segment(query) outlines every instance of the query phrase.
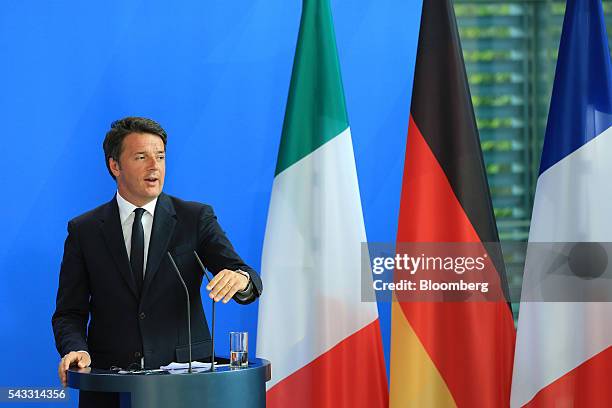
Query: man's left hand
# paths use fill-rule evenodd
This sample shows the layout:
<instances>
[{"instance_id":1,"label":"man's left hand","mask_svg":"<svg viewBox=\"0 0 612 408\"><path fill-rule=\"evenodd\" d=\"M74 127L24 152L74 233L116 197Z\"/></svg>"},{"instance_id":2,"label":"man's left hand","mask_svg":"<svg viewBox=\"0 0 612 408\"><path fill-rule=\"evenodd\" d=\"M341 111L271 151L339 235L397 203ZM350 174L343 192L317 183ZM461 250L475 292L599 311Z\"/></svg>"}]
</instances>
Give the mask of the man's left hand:
<instances>
[{"instance_id":1,"label":"man's left hand","mask_svg":"<svg viewBox=\"0 0 612 408\"><path fill-rule=\"evenodd\" d=\"M227 303L238 291L242 291L247 288L249 281L247 277L241 273L225 269L217 273L213 279L209 283L205 288L210 291L209 296L212 299L217 302L223 299L223 303Z\"/></svg>"}]
</instances>

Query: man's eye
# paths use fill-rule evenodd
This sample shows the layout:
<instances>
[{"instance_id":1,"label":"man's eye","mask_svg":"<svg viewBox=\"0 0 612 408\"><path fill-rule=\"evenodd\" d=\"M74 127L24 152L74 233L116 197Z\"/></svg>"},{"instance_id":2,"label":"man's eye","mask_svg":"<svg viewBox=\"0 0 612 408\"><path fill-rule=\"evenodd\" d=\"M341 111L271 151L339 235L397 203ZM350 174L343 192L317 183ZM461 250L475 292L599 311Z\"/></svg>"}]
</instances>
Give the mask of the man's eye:
<instances>
[{"instance_id":1,"label":"man's eye","mask_svg":"<svg viewBox=\"0 0 612 408\"><path fill-rule=\"evenodd\" d=\"M159 155L158 158L160 160L164 160L165 159L165 155Z\"/></svg>"},{"instance_id":2,"label":"man's eye","mask_svg":"<svg viewBox=\"0 0 612 408\"><path fill-rule=\"evenodd\" d=\"M140 160L144 159L144 156L142 155L138 155L140 156L136 156L136 160Z\"/></svg>"}]
</instances>

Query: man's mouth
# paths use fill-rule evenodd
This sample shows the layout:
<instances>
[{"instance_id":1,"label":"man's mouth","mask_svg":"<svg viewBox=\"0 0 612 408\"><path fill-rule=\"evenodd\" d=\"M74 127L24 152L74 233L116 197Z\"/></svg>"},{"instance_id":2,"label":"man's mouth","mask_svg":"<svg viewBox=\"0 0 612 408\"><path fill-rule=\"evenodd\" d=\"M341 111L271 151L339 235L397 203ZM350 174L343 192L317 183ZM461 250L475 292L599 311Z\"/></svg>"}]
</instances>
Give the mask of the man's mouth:
<instances>
[{"instance_id":1,"label":"man's mouth","mask_svg":"<svg viewBox=\"0 0 612 408\"><path fill-rule=\"evenodd\" d=\"M149 177L145 178L145 181L150 182L157 182L158 180L158 178L156 177Z\"/></svg>"}]
</instances>

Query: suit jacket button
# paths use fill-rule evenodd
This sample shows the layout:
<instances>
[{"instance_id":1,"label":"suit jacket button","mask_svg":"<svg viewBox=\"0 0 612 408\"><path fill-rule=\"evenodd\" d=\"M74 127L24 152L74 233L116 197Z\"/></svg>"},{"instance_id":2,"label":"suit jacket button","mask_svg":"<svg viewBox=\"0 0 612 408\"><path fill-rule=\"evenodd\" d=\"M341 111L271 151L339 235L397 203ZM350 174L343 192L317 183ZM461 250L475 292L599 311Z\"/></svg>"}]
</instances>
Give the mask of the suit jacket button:
<instances>
[{"instance_id":1,"label":"suit jacket button","mask_svg":"<svg viewBox=\"0 0 612 408\"><path fill-rule=\"evenodd\" d=\"M142 356L141 352L135 352L134 354L135 358L140 358Z\"/></svg>"},{"instance_id":2,"label":"suit jacket button","mask_svg":"<svg viewBox=\"0 0 612 408\"><path fill-rule=\"evenodd\" d=\"M145 313L143 312L139 314L139 318L142 320L144 320L146 317Z\"/></svg>"}]
</instances>

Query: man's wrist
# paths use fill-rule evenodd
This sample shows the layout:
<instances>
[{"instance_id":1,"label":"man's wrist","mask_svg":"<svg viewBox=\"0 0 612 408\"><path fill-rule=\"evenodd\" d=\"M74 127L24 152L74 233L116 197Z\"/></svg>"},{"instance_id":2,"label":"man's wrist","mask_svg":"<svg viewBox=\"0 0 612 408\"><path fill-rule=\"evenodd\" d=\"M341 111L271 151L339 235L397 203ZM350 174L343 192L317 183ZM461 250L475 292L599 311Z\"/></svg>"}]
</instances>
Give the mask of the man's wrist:
<instances>
[{"instance_id":1,"label":"man's wrist","mask_svg":"<svg viewBox=\"0 0 612 408\"><path fill-rule=\"evenodd\" d=\"M242 269L238 269L234 271L246 277L247 279L247 283L246 287L242 290L241 290L236 293L246 294L248 291L251 280L250 275L248 274L249 273L241 270Z\"/></svg>"}]
</instances>

